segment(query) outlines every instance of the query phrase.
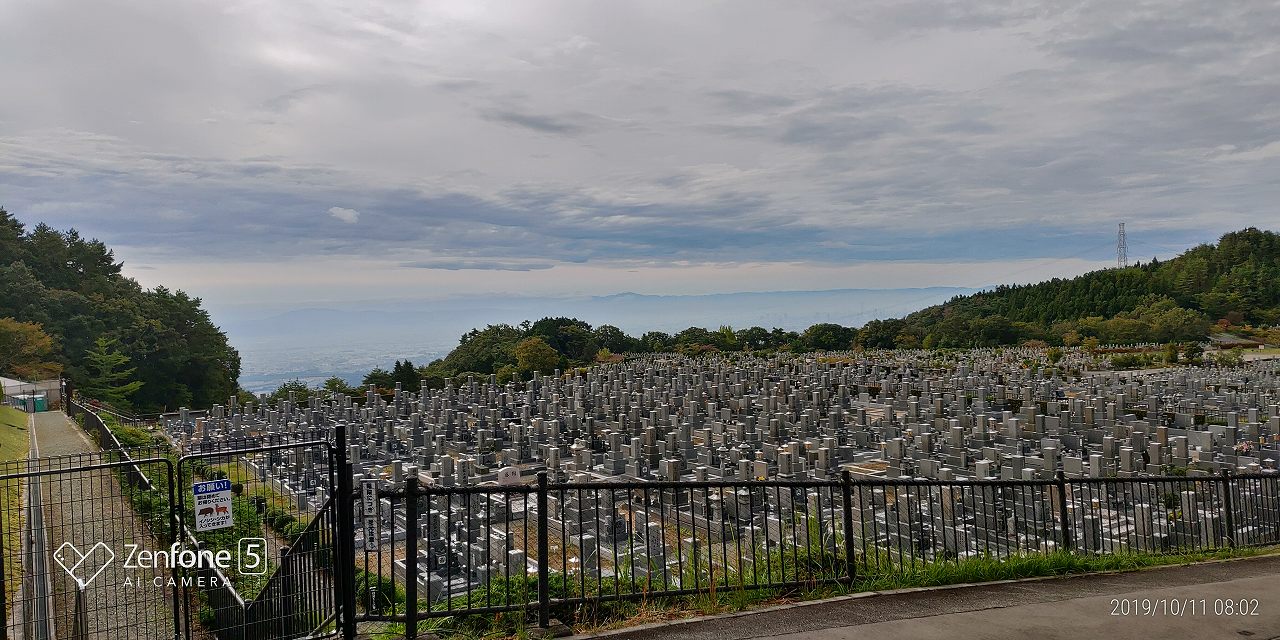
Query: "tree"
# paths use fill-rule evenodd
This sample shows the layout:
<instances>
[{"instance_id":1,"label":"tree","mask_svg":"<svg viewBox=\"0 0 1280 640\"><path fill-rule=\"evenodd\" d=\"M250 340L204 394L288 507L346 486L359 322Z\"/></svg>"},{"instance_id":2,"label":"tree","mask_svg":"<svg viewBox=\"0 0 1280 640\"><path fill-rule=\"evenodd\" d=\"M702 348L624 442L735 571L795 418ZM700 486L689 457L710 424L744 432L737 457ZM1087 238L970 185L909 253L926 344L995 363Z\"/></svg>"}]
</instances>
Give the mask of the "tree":
<instances>
[{"instance_id":1,"label":"tree","mask_svg":"<svg viewBox=\"0 0 1280 640\"><path fill-rule=\"evenodd\" d=\"M1056 365L1063 357L1064 353L1062 349L1057 347L1051 347L1046 352L1046 359L1050 365Z\"/></svg>"},{"instance_id":2,"label":"tree","mask_svg":"<svg viewBox=\"0 0 1280 640\"><path fill-rule=\"evenodd\" d=\"M770 336L769 331L759 326L755 326L737 331L737 341L743 350L752 351L763 350L770 347Z\"/></svg>"},{"instance_id":3,"label":"tree","mask_svg":"<svg viewBox=\"0 0 1280 640\"><path fill-rule=\"evenodd\" d=\"M546 317L532 323L525 337L540 337L555 350L573 361L590 361L599 347L591 325L579 319L564 317Z\"/></svg>"},{"instance_id":4,"label":"tree","mask_svg":"<svg viewBox=\"0 0 1280 640\"><path fill-rule=\"evenodd\" d=\"M394 363L391 375L394 388L394 383L399 383L404 390L419 390L421 383L421 377L417 370L408 359L402 362L398 360Z\"/></svg>"},{"instance_id":5,"label":"tree","mask_svg":"<svg viewBox=\"0 0 1280 640\"><path fill-rule=\"evenodd\" d=\"M136 281L124 277L112 252L103 242L82 237L74 228L63 232L41 223L28 230L12 215L0 208L0 317L11 317L17 322L38 324L52 342L52 350L43 362L49 367L22 374L31 378L62 374L82 390L94 381L86 361L99 336L109 336L120 341L115 348L135 369L134 378L144 384L129 400L140 411L157 411L182 405L207 407L239 392L240 355L228 344L225 334L210 320L199 299L161 287L145 291Z\"/></svg>"},{"instance_id":6,"label":"tree","mask_svg":"<svg viewBox=\"0 0 1280 640\"><path fill-rule=\"evenodd\" d=\"M831 351L851 349L856 333L855 329L832 323L819 323L811 326L801 334L801 341L808 350Z\"/></svg>"},{"instance_id":7,"label":"tree","mask_svg":"<svg viewBox=\"0 0 1280 640\"><path fill-rule=\"evenodd\" d=\"M869 348L894 348L896 338L901 332L906 323L898 318L888 320L873 320L869 322L857 333L856 340L857 346Z\"/></svg>"},{"instance_id":8,"label":"tree","mask_svg":"<svg viewBox=\"0 0 1280 640\"><path fill-rule=\"evenodd\" d=\"M0 318L0 373L28 380L57 377L61 370L61 365L50 361L54 351L54 343L52 337L45 333L39 324L17 321L12 318Z\"/></svg>"},{"instance_id":9,"label":"tree","mask_svg":"<svg viewBox=\"0 0 1280 640\"><path fill-rule=\"evenodd\" d=\"M1204 353L1204 347L1199 343L1192 343L1187 345L1183 352L1186 359L1189 363L1197 365L1201 363L1201 360Z\"/></svg>"},{"instance_id":10,"label":"tree","mask_svg":"<svg viewBox=\"0 0 1280 640\"><path fill-rule=\"evenodd\" d=\"M347 384L343 378L333 376L325 380L322 385L321 389L337 394L349 396L357 396L361 393L359 389L354 388Z\"/></svg>"},{"instance_id":11,"label":"tree","mask_svg":"<svg viewBox=\"0 0 1280 640\"><path fill-rule=\"evenodd\" d=\"M560 353L553 348L541 337L535 336L523 340L515 346L516 364L517 370L522 373L531 373L535 371L549 373L557 367L560 361Z\"/></svg>"},{"instance_id":12,"label":"tree","mask_svg":"<svg viewBox=\"0 0 1280 640\"><path fill-rule=\"evenodd\" d=\"M80 392L84 395L107 403L121 409L128 410L132 408L131 397L144 386L144 382L133 378L138 368L129 366L131 359L118 350L119 344L118 340L99 336L90 350L86 353L83 367L87 375L80 387Z\"/></svg>"},{"instance_id":13,"label":"tree","mask_svg":"<svg viewBox=\"0 0 1280 640\"><path fill-rule=\"evenodd\" d=\"M21 257L23 247L24 225L2 207L0 207L0 263L7 264Z\"/></svg>"},{"instance_id":14,"label":"tree","mask_svg":"<svg viewBox=\"0 0 1280 640\"><path fill-rule=\"evenodd\" d=\"M483 374L495 373L502 365L515 364L514 346L526 336L521 329L506 324L488 325L483 329L474 329L463 335L458 346L445 357L440 365L440 370L451 376L464 372L475 372Z\"/></svg>"},{"instance_id":15,"label":"tree","mask_svg":"<svg viewBox=\"0 0 1280 640\"><path fill-rule=\"evenodd\" d=\"M293 379L283 383L268 396L271 401L276 402L289 399L290 392L294 393L294 401L300 403L304 403L308 402L314 390L299 379Z\"/></svg>"},{"instance_id":16,"label":"tree","mask_svg":"<svg viewBox=\"0 0 1280 640\"><path fill-rule=\"evenodd\" d=\"M643 334L640 340L644 351L651 353L658 353L670 351L674 345L672 336L666 333L658 331L651 331Z\"/></svg>"},{"instance_id":17,"label":"tree","mask_svg":"<svg viewBox=\"0 0 1280 640\"><path fill-rule=\"evenodd\" d=\"M380 368L374 368L362 379L362 386L367 387L371 385L378 389L394 389L395 380L391 372Z\"/></svg>"},{"instance_id":18,"label":"tree","mask_svg":"<svg viewBox=\"0 0 1280 640\"><path fill-rule=\"evenodd\" d=\"M1220 367L1239 367L1243 365L1244 361L1242 348L1237 347L1230 350L1218 352L1215 358L1215 363Z\"/></svg>"},{"instance_id":19,"label":"tree","mask_svg":"<svg viewBox=\"0 0 1280 640\"><path fill-rule=\"evenodd\" d=\"M675 344L689 347L703 345L715 345L717 336L713 334L705 328L697 327L690 327L678 333L673 337Z\"/></svg>"},{"instance_id":20,"label":"tree","mask_svg":"<svg viewBox=\"0 0 1280 640\"><path fill-rule=\"evenodd\" d=\"M594 330L595 341L601 348L606 349L614 353L626 353L639 351L641 347L640 341L628 335L617 327L610 325L601 325Z\"/></svg>"}]
</instances>

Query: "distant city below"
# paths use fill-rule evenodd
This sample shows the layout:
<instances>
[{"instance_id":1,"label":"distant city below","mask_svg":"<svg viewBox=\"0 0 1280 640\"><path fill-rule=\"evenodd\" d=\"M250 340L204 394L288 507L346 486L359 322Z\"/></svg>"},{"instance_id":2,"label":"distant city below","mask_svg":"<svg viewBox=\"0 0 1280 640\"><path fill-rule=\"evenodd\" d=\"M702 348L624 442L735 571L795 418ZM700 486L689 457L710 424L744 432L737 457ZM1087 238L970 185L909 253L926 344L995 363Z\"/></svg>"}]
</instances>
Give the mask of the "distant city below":
<instances>
[{"instance_id":1,"label":"distant city below","mask_svg":"<svg viewBox=\"0 0 1280 640\"><path fill-rule=\"evenodd\" d=\"M258 310L219 309L216 317L242 358L241 386L254 394L272 391L285 381L299 379L313 386L334 375L356 385L374 367L390 368L393 361L407 359L420 366L449 353L464 332L491 324L515 324L548 316L574 316L594 325L611 324L637 336L646 331L676 332L691 326L714 328L727 324L735 328L754 326L800 330L823 321L858 327L871 319L896 317L979 289L955 287L754 292L697 295L645 295L630 293L585 297L541 297L487 296L458 297L435 301L379 301L294 310L265 316Z\"/></svg>"}]
</instances>

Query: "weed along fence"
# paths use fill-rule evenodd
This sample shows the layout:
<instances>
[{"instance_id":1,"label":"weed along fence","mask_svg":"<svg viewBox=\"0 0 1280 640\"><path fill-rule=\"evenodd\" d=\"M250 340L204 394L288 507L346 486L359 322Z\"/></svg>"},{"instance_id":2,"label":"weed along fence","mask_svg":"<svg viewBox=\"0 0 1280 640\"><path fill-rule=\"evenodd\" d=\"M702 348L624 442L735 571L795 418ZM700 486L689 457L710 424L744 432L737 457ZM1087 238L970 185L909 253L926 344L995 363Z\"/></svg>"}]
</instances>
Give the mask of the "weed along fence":
<instances>
[{"instance_id":1,"label":"weed along fence","mask_svg":"<svg viewBox=\"0 0 1280 640\"><path fill-rule=\"evenodd\" d=\"M552 482L539 473L536 484L459 487L431 486L418 481L416 468L407 467L400 482L366 481L378 491L361 492L357 505L358 619L440 630L494 631L503 612L522 611L545 627L553 616L573 617L573 610L609 601L758 590L796 590L836 583L854 586L976 561L989 563L1071 555L1182 554L1280 542L1280 475L1139 477L960 481L854 479L847 475L830 481Z\"/></svg>"}]
</instances>

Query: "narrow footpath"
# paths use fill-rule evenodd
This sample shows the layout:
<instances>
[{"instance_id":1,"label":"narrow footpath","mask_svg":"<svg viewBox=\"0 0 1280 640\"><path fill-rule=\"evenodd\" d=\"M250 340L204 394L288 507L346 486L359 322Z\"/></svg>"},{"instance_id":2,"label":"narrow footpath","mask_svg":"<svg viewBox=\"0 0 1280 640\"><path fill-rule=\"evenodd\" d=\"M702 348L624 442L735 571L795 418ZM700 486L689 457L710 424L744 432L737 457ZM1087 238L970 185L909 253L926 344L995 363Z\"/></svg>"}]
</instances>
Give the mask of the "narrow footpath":
<instances>
[{"instance_id":1,"label":"narrow footpath","mask_svg":"<svg viewBox=\"0 0 1280 640\"><path fill-rule=\"evenodd\" d=\"M84 592L90 638L143 637L165 638L173 635L173 610L164 572L125 569L130 544L153 551L156 544L144 522L137 517L116 476L111 469L79 471L72 469L103 462L99 449L77 425L61 412L50 411L35 414L34 433L41 457L74 456L59 464L46 463L46 468L67 468L68 472L41 476L49 550L58 550L66 541L76 546L76 553L89 554L83 564L75 569L82 579L92 578ZM57 637L70 637L75 607L76 583L57 563L50 563L54 587L53 596ZM144 473L165 473L164 465L143 465ZM163 581L158 587L152 581L158 577Z\"/></svg>"}]
</instances>

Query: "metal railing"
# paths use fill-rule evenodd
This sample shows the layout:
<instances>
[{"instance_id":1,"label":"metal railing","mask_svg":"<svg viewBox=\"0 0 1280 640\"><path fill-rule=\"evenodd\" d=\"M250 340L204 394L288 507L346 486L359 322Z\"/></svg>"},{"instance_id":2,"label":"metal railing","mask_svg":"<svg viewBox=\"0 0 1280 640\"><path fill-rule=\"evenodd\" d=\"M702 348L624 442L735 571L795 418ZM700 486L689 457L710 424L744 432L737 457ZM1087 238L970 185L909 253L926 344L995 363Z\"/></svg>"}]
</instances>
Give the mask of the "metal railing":
<instances>
[{"instance_id":1,"label":"metal railing","mask_svg":"<svg viewBox=\"0 0 1280 640\"><path fill-rule=\"evenodd\" d=\"M542 473L536 485L444 487L419 483L413 470L401 486L382 486L379 511L380 539L369 541L356 534L357 566L366 574L358 590L359 620L402 623L410 630L426 619L525 610L545 626L553 610L594 602L763 589L785 590L911 574L940 563L960 563L975 557L1001 561L1023 556L1053 554L1196 553L1234 546L1280 544L1280 474L1066 479L1063 475L1033 480L979 480L855 479L675 482L552 482Z\"/></svg>"},{"instance_id":2,"label":"metal railing","mask_svg":"<svg viewBox=\"0 0 1280 640\"><path fill-rule=\"evenodd\" d=\"M667 481L597 481L588 473L566 478L539 472L536 484L445 486L426 481L410 466L399 484L380 481L371 503L357 500L344 423L315 431L316 440L261 438L179 457L171 448L126 449L94 411L72 404L105 451L68 458L16 462L0 481L43 484L42 500L50 516L51 544L90 542L104 518L114 546L148 537L159 547L177 538L212 551L231 550L240 538L261 539L271 564L260 580L240 566L226 572L212 571L193 594L184 586L147 592L146 608L119 600L90 602L85 610L125 633L126 625L148 610L146 633L191 634L197 626L222 639L356 636L357 625L403 626L408 637L425 625L536 618L538 625L608 602L675 596L766 590L793 591L836 583L858 588L889 577L914 575L973 560L1008 561L1051 554L1174 554L1280 543L1280 474L1157 476L1074 478L1025 470L1027 480L942 480L855 478L847 473L822 479ZM196 532L185 495L192 481L230 479L235 528ZM0 509L31 514L30 495L0 500ZM0 568L25 566L24 548L0 554ZM90 479L111 494L90 500Z\"/></svg>"}]
</instances>

